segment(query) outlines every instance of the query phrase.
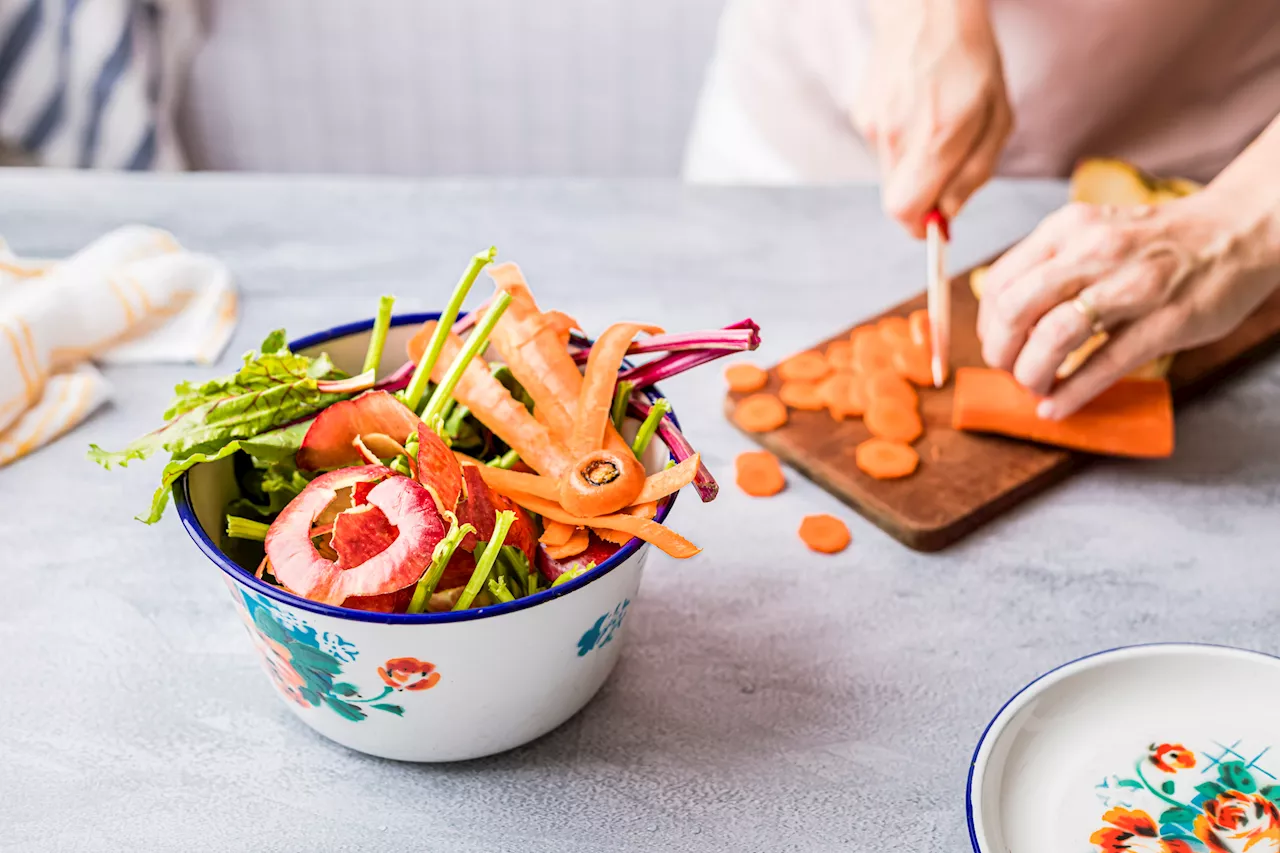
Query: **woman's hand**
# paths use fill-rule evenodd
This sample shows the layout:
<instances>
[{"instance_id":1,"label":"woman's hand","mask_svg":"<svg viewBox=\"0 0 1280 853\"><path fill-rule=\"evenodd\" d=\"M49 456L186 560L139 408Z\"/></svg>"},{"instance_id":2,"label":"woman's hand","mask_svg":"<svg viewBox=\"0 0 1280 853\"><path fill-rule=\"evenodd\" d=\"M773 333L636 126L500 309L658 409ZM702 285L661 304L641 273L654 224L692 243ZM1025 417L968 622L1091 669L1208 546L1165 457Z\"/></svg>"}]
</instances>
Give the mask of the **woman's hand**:
<instances>
[{"instance_id":1,"label":"woman's hand","mask_svg":"<svg viewBox=\"0 0 1280 853\"><path fill-rule=\"evenodd\" d=\"M992 266L986 277L977 325L984 358L991 367L1009 370L1028 390L1047 396L1038 409L1041 417L1059 419L1069 415L1135 368L1162 355L1217 340L1236 328L1276 287L1280 279L1280 247L1274 218L1242 217L1239 196L1211 188L1200 194L1159 206L1124 209L1073 204L1048 217L1036 231ZM1109 332L1109 339L1078 371L1054 388L1055 373L1067 356L1100 329Z\"/></svg>"},{"instance_id":2,"label":"woman's hand","mask_svg":"<svg viewBox=\"0 0 1280 853\"><path fill-rule=\"evenodd\" d=\"M871 9L875 34L871 60L855 110L854 124L877 154L882 176L882 197L885 210L917 238L924 237L924 216L936 206L948 218L953 218L972 193L992 176L1013 124L999 56L984 0L872 0Z\"/></svg>"}]
</instances>

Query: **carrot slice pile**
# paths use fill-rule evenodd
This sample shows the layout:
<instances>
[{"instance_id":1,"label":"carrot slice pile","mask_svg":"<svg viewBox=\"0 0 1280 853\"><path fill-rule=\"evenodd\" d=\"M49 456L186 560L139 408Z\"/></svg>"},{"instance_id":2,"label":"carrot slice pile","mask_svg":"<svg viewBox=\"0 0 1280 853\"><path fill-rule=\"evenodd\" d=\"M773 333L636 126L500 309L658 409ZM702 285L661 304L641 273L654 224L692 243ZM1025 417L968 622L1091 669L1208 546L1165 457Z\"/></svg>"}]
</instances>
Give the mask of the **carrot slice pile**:
<instances>
[{"instance_id":1,"label":"carrot slice pile","mask_svg":"<svg viewBox=\"0 0 1280 853\"><path fill-rule=\"evenodd\" d=\"M919 457L915 450L907 444L874 437L859 444L855 452L855 463L859 469L876 479L882 480L895 479L908 476L915 471L919 463Z\"/></svg>"},{"instance_id":2,"label":"carrot slice pile","mask_svg":"<svg viewBox=\"0 0 1280 853\"><path fill-rule=\"evenodd\" d=\"M864 418L865 425L873 435L882 438L910 444L923 434L923 424L916 409L899 399L890 396L871 400Z\"/></svg>"},{"instance_id":3,"label":"carrot slice pile","mask_svg":"<svg viewBox=\"0 0 1280 853\"><path fill-rule=\"evenodd\" d=\"M839 373L828 377L823 383L821 389L826 406L832 417L838 421L842 421L848 417L860 417L864 414L866 405L866 377L861 374Z\"/></svg>"},{"instance_id":4,"label":"carrot slice pile","mask_svg":"<svg viewBox=\"0 0 1280 853\"><path fill-rule=\"evenodd\" d=\"M930 349L913 344L894 350L892 361L895 370L900 376L921 387L931 387L933 383Z\"/></svg>"},{"instance_id":5,"label":"carrot slice pile","mask_svg":"<svg viewBox=\"0 0 1280 853\"><path fill-rule=\"evenodd\" d=\"M844 522L833 516L825 514L808 515L802 520L799 530L799 536L810 549L819 553L832 554L840 552L847 548L851 541L850 533Z\"/></svg>"},{"instance_id":6,"label":"carrot slice pile","mask_svg":"<svg viewBox=\"0 0 1280 853\"><path fill-rule=\"evenodd\" d=\"M824 356L816 351L807 351L795 355L778 365L777 372L784 381L794 381L815 382L825 377L832 369Z\"/></svg>"},{"instance_id":7,"label":"carrot slice pile","mask_svg":"<svg viewBox=\"0 0 1280 853\"><path fill-rule=\"evenodd\" d=\"M957 373L952 425L954 429L996 433L1099 454L1148 458L1170 457L1174 448L1174 425L1169 383L1162 379L1122 379L1075 414L1061 421L1044 420L1035 415L1039 400L1006 372L979 368L961 368Z\"/></svg>"},{"instance_id":8,"label":"carrot slice pile","mask_svg":"<svg viewBox=\"0 0 1280 853\"><path fill-rule=\"evenodd\" d=\"M853 346L851 340L836 340L828 343L825 353L827 361L832 370L838 372L848 372L853 370Z\"/></svg>"},{"instance_id":9,"label":"carrot slice pile","mask_svg":"<svg viewBox=\"0 0 1280 853\"><path fill-rule=\"evenodd\" d=\"M777 494L785 487L785 478L777 458L771 453L762 450L745 452L738 455L735 462L737 484L746 494L756 497L765 497Z\"/></svg>"},{"instance_id":10,"label":"carrot slice pile","mask_svg":"<svg viewBox=\"0 0 1280 853\"><path fill-rule=\"evenodd\" d=\"M893 351L912 344L911 333L908 318L896 316L882 318L876 325L876 329L881 338Z\"/></svg>"},{"instance_id":11,"label":"carrot slice pile","mask_svg":"<svg viewBox=\"0 0 1280 853\"><path fill-rule=\"evenodd\" d=\"M778 429L787 423L788 417L786 406L775 396L764 393L757 393L741 400L734 409L734 419L741 428L749 432L762 433Z\"/></svg>"},{"instance_id":12,"label":"carrot slice pile","mask_svg":"<svg viewBox=\"0 0 1280 853\"><path fill-rule=\"evenodd\" d=\"M789 407L800 410L813 411L819 411L826 408L826 400L822 390L823 386L816 382L794 380L783 383L779 390L779 399Z\"/></svg>"},{"instance_id":13,"label":"carrot slice pile","mask_svg":"<svg viewBox=\"0 0 1280 853\"><path fill-rule=\"evenodd\" d=\"M860 327L851 333L853 352L852 364L855 370L868 374L892 369L892 349L880 335L876 327Z\"/></svg>"},{"instance_id":14,"label":"carrot slice pile","mask_svg":"<svg viewBox=\"0 0 1280 853\"><path fill-rule=\"evenodd\" d=\"M910 383L892 371L880 371L866 376L866 395L869 404L879 400L888 399L896 400L915 409L919 402L917 393Z\"/></svg>"},{"instance_id":15,"label":"carrot slice pile","mask_svg":"<svg viewBox=\"0 0 1280 853\"><path fill-rule=\"evenodd\" d=\"M764 388L768 381L768 375L766 371L756 365L748 363L736 363L727 367L724 372L729 389L734 392L741 393L751 393Z\"/></svg>"}]
</instances>

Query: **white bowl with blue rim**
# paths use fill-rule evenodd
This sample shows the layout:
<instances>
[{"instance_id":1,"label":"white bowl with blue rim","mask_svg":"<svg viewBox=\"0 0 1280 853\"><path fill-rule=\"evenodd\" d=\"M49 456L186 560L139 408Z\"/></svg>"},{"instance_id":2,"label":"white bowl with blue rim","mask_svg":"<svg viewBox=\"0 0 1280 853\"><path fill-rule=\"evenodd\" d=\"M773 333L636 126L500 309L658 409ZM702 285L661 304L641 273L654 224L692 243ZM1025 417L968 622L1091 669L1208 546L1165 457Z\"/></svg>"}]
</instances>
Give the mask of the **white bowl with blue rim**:
<instances>
[{"instance_id":1,"label":"white bowl with blue rim","mask_svg":"<svg viewBox=\"0 0 1280 853\"><path fill-rule=\"evenodd\" d=\"M321 734L349 748L380 757L425 763L464 760L502 752L532 741L567 721L597 693L617 662L625 639L626 616L636 597L649 546L635 538L594 569L571 581L512 602L462 611L410 615L366 612L312 602L263 582L224 553L225 506L239 494L231 459L196 466L174 486L178 516L199 549L219 569L276 692L297 717ZM354 374L360 368L373 320L365 320L302 338L290 346L309 355L326 351L337 366ZM420 324L439 315L423 314L394 317L379 374L398 368L408 340ZM661 470L668 460L668 449L655 438L644 461L650 472ZM675 495L660 504L655 520L662 522L670 511Z\"/></svg>"},{"instance_id":2,"label":"white bowl with blue rim","mask_svg":"<svg viewBox=\"0 0 1280 853\"><path fill-rule=\"evenodd\" d=\"M1014 695L987 728L975 750L967 788L969 830L975 853L1121 853L1277 853L1280 849L1280 658L1253 651L1202 644L1151 644L1114 649L1076 660L1043 675Z\"/></svg>"}]
</instances>

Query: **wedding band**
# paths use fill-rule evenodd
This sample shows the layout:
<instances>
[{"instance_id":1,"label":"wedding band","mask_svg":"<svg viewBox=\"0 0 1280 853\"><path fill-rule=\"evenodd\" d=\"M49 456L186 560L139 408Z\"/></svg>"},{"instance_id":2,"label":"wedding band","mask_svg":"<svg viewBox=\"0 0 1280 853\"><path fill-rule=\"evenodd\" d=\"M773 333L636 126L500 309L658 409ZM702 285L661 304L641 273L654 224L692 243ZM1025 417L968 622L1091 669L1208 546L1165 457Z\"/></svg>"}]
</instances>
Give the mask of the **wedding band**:
<instances>
[{"instance_id":1,"label":"wedding band","mask_svg":"<svg viewBox=\"0 0 1280 853\"><path fill-rule=\"evenodd\" d=\"M1096 335L1104 333L1106 329L1101 319L1097 310L1087 298L1082 294L1074 299L1072 303L1073 308L1084 318L1089 327L1091 332Z\"/></svg>"}]
</instances>

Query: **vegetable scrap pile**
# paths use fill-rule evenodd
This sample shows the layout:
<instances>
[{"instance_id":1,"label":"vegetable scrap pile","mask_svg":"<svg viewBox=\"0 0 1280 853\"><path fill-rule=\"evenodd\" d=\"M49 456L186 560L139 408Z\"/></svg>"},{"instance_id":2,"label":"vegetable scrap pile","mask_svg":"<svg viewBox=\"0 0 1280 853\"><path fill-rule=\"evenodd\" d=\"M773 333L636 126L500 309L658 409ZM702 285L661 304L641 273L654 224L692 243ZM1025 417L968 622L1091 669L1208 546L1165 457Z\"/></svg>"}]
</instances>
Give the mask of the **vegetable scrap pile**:
<instances>
[{"instance_id":1,"label":"vegetable scrap pile","mask_svg":"<svg viewBox=\"0 0 1280 853\"><path fill-rule=\"evenodd\" d=\"M242 493L227 508L226 547L258 549L243 565L255 565L258 578L316 602L387 613L460 610L520 599L580 576L638 538L679 559L698 554L697 546L655 520L661 506L689 484L708 502L719 487L669 415L668 402L644 394L655 383L728 354L757 348L760 330L749 320L709 332L672 334L648 324L616 323L590 343L569 315L540 308L516 265L493 265L493 249L472 259L439 321L425 323L408 344L408 362L387 376L378 377L394 300L382 298L361 374L351 376L337 369L327 355L307 356L289 351L283 331L274 332L235 374L200 384L179 384L164 426L114 454L93 446L89 457L109 468L165 451L171 454L149 512L139 518L151 524L161 518L171 488L193 465L231 457ZM487 267L496 291L482 307L460 317L462 306L478 274ZM643 463L656 436L671 453L667 467L650 474ZM627 355L653 356L636 367L624 362ZM622 436L628 421L639 426L630 442Z\"/></svg>"}]
</instances>

